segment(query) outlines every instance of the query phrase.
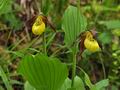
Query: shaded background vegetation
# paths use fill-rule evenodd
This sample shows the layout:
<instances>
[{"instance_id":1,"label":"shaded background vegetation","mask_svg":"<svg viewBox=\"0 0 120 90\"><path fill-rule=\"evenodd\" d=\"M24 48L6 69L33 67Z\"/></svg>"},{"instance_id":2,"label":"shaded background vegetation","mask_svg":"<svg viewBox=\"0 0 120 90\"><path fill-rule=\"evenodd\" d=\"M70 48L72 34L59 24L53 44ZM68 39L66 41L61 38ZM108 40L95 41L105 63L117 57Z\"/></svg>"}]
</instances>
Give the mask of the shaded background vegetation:
<instances>
[{"instance_id":1,"label":"shaded background vegetation","mask_svg":"<svg viewBox=\"0 0 120 90\"><path fill-rule=\"evenodd\" d=\"M17 67L21 57L28 53L36 54L42 50L42 40L41 36L36 36L32 34L31 29L31 21L29 21L33 16L38 15L39 15L39 11L40 12L46 16L47 16L51 23L55 26L57 33L55 33L48 27L46 31L46 37L48 41L50 37L52 39L51 40L48 44L47 49L48 55L56 56L60 58L61 58L62 62L69 62L67 55L70 53L61 45L64 45L63 40L64 34L62 29L61 28L62 16L65 10L69 4L76 6L76 0L5 0L1 0L0 3L0 63L1 69L5 74L6 77L3 76L5 75L1 75L0 82L0 88L4 88L5 87L5 83L3 79L7 78L13 86L15 90L21 90L23 87L24 83L23 79L19 76L17 74ZM119 90L120 86L120 39L120 1L118 0L81 0L80 3L81 10L84 14L87 19L88 25L86 30L90 30L95 29L98 33L97 38L99 42L103 49L101 53L91 53L86 50L82 55L82 60L79 61L77 65L83 68L88 74L91 78L91 79L94 83L104 78L109 78L110 82L109 90ZM77 73L78 75L82 76L78 68ZM78 53L78 55L78 61L80 58Z\"/></svg>"}]
</instances>

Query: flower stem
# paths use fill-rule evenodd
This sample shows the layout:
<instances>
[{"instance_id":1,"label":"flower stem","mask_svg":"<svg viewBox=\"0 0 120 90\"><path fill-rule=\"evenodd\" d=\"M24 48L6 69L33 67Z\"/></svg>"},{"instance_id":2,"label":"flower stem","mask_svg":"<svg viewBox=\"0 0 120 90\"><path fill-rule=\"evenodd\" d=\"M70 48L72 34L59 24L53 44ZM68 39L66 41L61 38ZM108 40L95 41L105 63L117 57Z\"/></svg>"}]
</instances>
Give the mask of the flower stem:
<instances>
[{"instance_id":1,"label":"flower stem","mask_svg":"<svg viewBox=\"0 0 120 90\"><path fill-rule=\"evenodd\" d=\"M77 8L80 9L80 0L77 0Z\"/></svg>"},{"instance_id":2,"label":"flower stem","mask_svg":"<svg viewBox=\"0 0 120 90\"><path fill-rule=\"evenodd\" d=\"M77 48L77 43L75 43L75 47L73 47L73 51L72 52L73 56L73 60L72 71L72 79L71 88L74 88L74 83L75 85L74 80L76 73L76 60ZM80 8L80 0L77 0L77 7L79 11Z\"/></svg>"},{"instance_id":3,"label":"flower stem","mask_svg":"<svg viewBox=\"0 0 120 90\"><path fill-rule=\"evenodd\" d=\"M104 64L101 53L99 53L99 56L101 63L103 71L104 79L106 78L106 73Z\"/></svg>"},{"instance_id":4,"label":"flower stem","mask_svg":"<svg viewBox=\"0 0 120 90\"><path fill-rule=\"evenodd\" d=\"M73 50L72 55L73 53L73 58L72 71L72 81L71 86L73 89L74 85L74 80L76 73L76 51L74 52Z\"/></svg>"}]
</instances>

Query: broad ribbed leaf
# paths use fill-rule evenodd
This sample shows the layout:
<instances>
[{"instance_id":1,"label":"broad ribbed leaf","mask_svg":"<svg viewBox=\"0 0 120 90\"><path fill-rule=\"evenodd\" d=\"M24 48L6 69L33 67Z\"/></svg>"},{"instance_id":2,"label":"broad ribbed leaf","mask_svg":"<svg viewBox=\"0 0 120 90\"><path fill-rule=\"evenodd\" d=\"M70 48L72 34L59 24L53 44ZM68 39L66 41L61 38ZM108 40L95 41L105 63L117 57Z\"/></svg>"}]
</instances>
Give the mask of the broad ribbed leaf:
<instances>
[{"instance_id":1,"label":"broad ribbed leaf","mask_svg":"<svg viewBox=\"0 0 120 90\"><path fill-rule=\"evenodd\" d=\"M30 84L36 88L36 90L58 90L58 87L59 89L62 85L64 81L67 77L68 73L67 70L67 66L59 61L58 59L54 58L50 58L42 54L38 54L34 57L30 55L25 56L23 60L21 62L19 68L19 72L28 80Z\"/></svg>"},{"instance_id":2,"label":"broad ribbed leaf","mask_svg":"<svg viewBox=\"0 0 120 90\"><path fill-rule=\"evenodd\" d=\"M80 34L81 32L85 31L85 29L87 25L86 19L81 13L79 9L73 6L69 6L66 10L63 17L62 29L64 30L65 34L65 42L67 46L71 46L76 39Z\"/></svg>"},{"instance_id":3,"label":"broad ribbed leaf","mask_svg":"<svg viewBox=\"0 0 120 90\"><path fill-rule=\"evenodd\" d=\"M68 78L66 79L60 90L85 90L84 84L81 78L77 76L75 78L74 86L75 87L71 88L71 80Z\"/></svg>"}]
</instances>

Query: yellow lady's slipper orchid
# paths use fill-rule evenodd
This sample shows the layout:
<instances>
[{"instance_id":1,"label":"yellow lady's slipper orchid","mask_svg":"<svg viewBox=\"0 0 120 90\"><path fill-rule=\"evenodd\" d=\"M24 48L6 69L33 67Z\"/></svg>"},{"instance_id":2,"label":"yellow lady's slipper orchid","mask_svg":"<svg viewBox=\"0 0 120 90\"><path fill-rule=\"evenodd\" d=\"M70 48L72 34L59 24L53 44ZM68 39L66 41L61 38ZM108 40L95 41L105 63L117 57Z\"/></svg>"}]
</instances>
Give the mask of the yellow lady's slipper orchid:
<instances>
[{"instance_id":1,"label":"yellow lady's slipper orchid","mask_svg":"<svg viewBox=\"0 0 120 90\"><path fill-rule=\"evenodd\" d=\"M42 16L38 16L34 23L32 27L32 30L33 34L37 35L41 35L45 30L45 24L42 19Z\"/></svg>"},{"instance_id":2,"label":"yellow lady's slipper orchid","mask_svg":"<svg viewBox=\"0 0 120 90\"><path fill-rule=\"evenodd\" d=\"M84 44L85 48L92 52L95 52L99 50L100 48L98 43L93 37L92 33L88 31L87 33L86 31L86 37L84 41Z\"/></svg>"}]
</instances>

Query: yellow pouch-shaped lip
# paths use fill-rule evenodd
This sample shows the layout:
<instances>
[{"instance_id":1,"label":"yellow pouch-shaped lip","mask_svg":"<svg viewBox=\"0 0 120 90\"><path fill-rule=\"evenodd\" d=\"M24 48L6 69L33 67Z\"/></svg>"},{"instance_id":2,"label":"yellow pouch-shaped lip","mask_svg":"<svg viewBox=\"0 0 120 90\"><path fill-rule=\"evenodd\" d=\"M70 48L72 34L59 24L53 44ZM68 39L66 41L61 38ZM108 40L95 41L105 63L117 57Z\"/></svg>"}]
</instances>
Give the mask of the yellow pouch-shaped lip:
<instances>
[{"instance_id":1,"label":"yellow pouch-shaped lip","mask_svg":"<svg viewBox=\"0 0 120 90\"><path fill-rule=\"evenodd\" d=\"M91 40L87 38L84 40L84 44L85 48L92 52L96 52L96 51L100 50L100 48L98 42L94 39Z\"/></svg>"},{"instance_id":2,"label":"yellow pouch-shaped lip","mask_svg":"<svg viewBox=\"0 0 120 90\"><path fill-rule=\"evenodd\" d=\"M37 35L41 35L45 30L45 23L43 22L39 25L35 24L37 23L35 22L32 27L32 30L33 34Z\"/></svg>"}]
</instances>

